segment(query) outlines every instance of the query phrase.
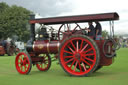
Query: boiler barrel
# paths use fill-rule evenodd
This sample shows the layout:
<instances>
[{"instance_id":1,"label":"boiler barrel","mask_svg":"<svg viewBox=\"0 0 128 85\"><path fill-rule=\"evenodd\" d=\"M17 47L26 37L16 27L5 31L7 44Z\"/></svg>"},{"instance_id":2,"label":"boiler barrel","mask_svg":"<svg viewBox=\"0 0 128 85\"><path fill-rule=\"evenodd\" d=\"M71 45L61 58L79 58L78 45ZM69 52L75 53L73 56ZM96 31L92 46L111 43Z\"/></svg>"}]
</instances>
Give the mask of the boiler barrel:
<instances>
[{"instance_id":1,"label":"boiler barrel","mask_svg":"<svg viewBox=\"0 0 128 85\"><path fill-rule=\"evenodd\" d=\"M56 41L50 41L47 40L43 41L34 41L33 45L27 45L27 51L29 52L33 51L35 53L40 53L38 54L45 53L56 53L54 54L58 53L60 44L60 42Z\"/></svg>"}]
</instances>

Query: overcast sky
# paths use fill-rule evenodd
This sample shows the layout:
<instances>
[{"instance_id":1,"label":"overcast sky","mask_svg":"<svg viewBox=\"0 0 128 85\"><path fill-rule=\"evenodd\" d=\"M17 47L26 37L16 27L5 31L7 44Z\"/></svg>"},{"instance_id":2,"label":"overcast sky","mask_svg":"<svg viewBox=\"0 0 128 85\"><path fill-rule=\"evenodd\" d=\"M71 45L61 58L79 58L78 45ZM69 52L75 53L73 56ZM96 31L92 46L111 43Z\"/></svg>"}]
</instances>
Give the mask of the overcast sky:
<instances>
[{"instance_id":1,"label":"overcast sky","mask_svg":"<svg viewBox=\"0 0 128 85\"><path fill-rule=\"evenodd\" d=\"M115 22L115 32L118 33L127 33L128 35L128 11L127 0L0 0L1 3L3 1L10 5L14 5L14 4L19 6L23 6L23 7L28 9L34 12L35 13L37 13L41 15L39 16L46 17L50 17L70 15L85 14L100 13L113 12L117 12L119 14L120 18L120 20ZM103 29L109 28L105 26L107 25L103 23L100 24L105 25L104 27L103 25Z\"/></svg>"}]
</instances>

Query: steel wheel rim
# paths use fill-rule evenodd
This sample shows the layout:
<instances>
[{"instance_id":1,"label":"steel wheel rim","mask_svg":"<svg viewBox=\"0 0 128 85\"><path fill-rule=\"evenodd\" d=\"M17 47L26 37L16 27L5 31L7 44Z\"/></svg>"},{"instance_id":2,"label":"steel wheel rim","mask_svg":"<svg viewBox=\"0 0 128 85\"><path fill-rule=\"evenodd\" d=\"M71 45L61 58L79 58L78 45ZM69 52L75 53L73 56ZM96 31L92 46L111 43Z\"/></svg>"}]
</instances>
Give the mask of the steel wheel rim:
<instances>
[{"instance_id":1,"label":"steel wheel rim","mask_svg":"<svg viewBox=\"0 0 128 85\"><path fill-rule=\"evenodd\" d=\"M17 71L21 74L27 74L29 72L30 68L30 62L28 57L27 54L23 53L19 53L16 57L15 63Z\"/></svg>"},{"instance_id":2,"label":"steel wheel rim","mask_svg":"<svg viewBox=\"0 0 128 85\"><path fill-rule=\"evenodd\" d=\"M64 43L61 49L60 57L60 61L64 69L68 72L73 75L77 75L79 76L84 75L91 71L94 66L95 66L96 60L96 51L94 47L93 46L90 41L84 38L73 38ZM85 53L91 52L90 51L94 52L92 53L94 54L88 54L88 56L83 55L85 51ZM66 53L71 54L72 56L72 57L70 56L64 56L65 54ZM69 50L70 48L70 52L66 51L65 50L66 46ZM76 56L77 58L77 54L78 54L78 58L80 53L80 58L77 59ZM68 60L66 60L65 61L66 57L71 59ZM73 48L75 47L79 49L74 50ZM79 42L81 41L81 43L79 46ZM83 46L83 43L85 43L85 46ZM68 63L69 63L71 62L71 63L69 66ZM94 58L89 58L90 56ZM79 67L79 70L76 68ZM74 43L75 42L76 40L76 43ZM74 44L74 46L72 45ZM65 59L63 58L65 57ZM73 66L74 64L74 68ZM75 45L76 44L76 47ZM83 69L85 70L82 70Z\"/></svg>"},{"instance_id":3,"label":"steel wheel rim","mask_svg":"<svg viewBox=\"0 0 128 85\"><path fill-rule=\"evenodd\" d=\"M48 55L44 55L43 59L44 60L36 64L37 68L41 71L45 71L49 69L50 62L51 64L50 57Z\"/></svg>"}]
</instances>

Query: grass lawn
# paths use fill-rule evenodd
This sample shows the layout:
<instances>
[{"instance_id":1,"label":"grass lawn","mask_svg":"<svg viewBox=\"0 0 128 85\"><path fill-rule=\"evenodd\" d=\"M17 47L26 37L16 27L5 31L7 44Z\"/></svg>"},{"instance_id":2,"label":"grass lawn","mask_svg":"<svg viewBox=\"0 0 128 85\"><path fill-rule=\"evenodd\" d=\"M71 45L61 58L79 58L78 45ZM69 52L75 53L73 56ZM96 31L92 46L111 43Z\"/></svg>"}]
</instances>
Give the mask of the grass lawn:
<instances>
[{"instance_id":1,"label":"grass lawn","mask_svg":"<svg viewBox=\"0 0 128 85\"><path fill-rule=\"evenodd\" d=\"M15 56L0 56L0 85L128 85L128 48L123 48L118 51L117 52L117 57L115 58L115 62L110 66L104 67L98 71L94 73L89 77L72 77L70 76L66 73L63 70L57 63L58 62L52 62L52 65L48 72L41 72L36 69L36 66L32 67L32 69L29 75L21 75L16 71L15 66Z\"/></svg>"}]
</instances>

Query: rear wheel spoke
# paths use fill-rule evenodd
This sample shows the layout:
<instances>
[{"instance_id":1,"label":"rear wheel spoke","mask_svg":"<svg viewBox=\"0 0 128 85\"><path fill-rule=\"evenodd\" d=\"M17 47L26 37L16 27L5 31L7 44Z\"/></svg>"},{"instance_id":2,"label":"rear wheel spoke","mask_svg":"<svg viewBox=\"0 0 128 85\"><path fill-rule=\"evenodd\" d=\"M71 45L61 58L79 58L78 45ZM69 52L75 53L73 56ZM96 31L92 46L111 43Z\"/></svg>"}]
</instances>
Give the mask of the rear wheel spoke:
<instances>
[{"instance_id":1,"label":"rear wheel spoke","mask_svg":"<svg viewBox=\"0 0 128 85\"><path fill-rule=\"evenodd\" d=\"M82 60L83 62L90 66L92 65L83 59Z\"/></svg>"},{"instance_id":2,"label":"rear wheel spoke","mask_svg":"<svg viewBox=\"0 0 128 85\"><path fill-rule=\"evenodd\" d=\"M82 52L87 48L88 44L87 43L81 51Z\"/></svg>"},{"instance_id":3,"label":"rear wheel spoke","mask_svg":"<svg viewBox=\"0 0 128 85\"><path fill-rule=\"evenodd\" d=\"M83 57L83 58L92 62L93 62L95 61L91 59L84 56Z\"/></svg>"},{"instance_id":4,"label":"rear wheel spoke","mask_svg":"<svg viewBox=\"0 0 128 85\"><path fill-rule=\"evenodd\" d=\"M72 52L73 54L74 52L74 50L72 48L68 46L68 47Z\"/></svg>"},{"instance_id":5,"label":"rear wheel spoke","mask_svg":"<svg viewBox=\"0 0 128 85\"><path fill-rule=\"evenodd\" d=\"M73 54L74 53L64 50L64 52L69 54Z\"/></svg>"},{"instance_id":6,"label":"rear wheel spoke","mask_svg":"<svg viewBox=\"0 0 128 85\"><path fill-rule=\"evenodd\" d=\"M66 64L74 60L74 58L72 58L70 59L65 62Z\"/></svg>"},{"instance_id":7,"label":"rear wheel spoke","mask_svg":"<svg viewBox=\"0 0 128 85\"><path fill-rule=\"evenodd\" d=\"M87 50L82 52L82 53L86 53L94 49L91 48Z\"/></svg>"},{"instance_id":8,"label":"rear wheel spoke","mask_svg":"<svg viewBox=\"0 0 128 85\"><path fill-rule=\"evenodd\" d=\"M82 54L85 56L93 56L94 54L95 53L92 53L88 54Z\"/></svg>"},{"instance_id":9,"label":"rear wheel spoke","mask_svg":"<svg viewBox=\"0 0 128 85\"><path fill-rule=\"evenodd\" d=\"M81 50L83 46L83 40L81 41L80 50Z\"/></svg>"},{"instance_id":10,"label":"rear wheel spoke","mask_svg":"<svg viewBox=\"0 0 128 85\"><path fill-rule=\"evenodd\" d=\"M69 58L73 58L73 56L64 56L64 59Z\"/></svg>"},{"instance_id":11,"label":"rear wheel spoke","mask_svg":"<svg viewBox=\"0 0 128 85\"><path fill-rule=\"evenodd\" d=\"M76 44L77 48L76 50L78 53L79 47L79 45L78 40Z\"/></svg>"},{"instance_id":12,"label":"rear wheel spoke","mask_svg":"<svg viewBox=\"0 0 128 85\"><path fill-rule=\"evenodd\" d=\"M74 68L74 72L75 71L78 63L77 60Z\"/></svg>"},{"instance_id":13,"label":"rear wheel spoke","mask_svg":"<svg viewBox=\"0 0 128 85\"><path fill-rule=\"evenodd\" d=\"M82 64L85 72L87 70L85 65L82 61Z\"/></svg>"},{"instance_id":14,"label":"rear wheel spoke","mask_svg":"<svg viewBox=\"0 0 128 85\"><path fill-rule=\"evenodd\" d=\"M81 73L82 71L82 70L80 62L79 61L79 67Z\"/></svg>"},{"instance_id":15,"label":"rear wheel spoke","mask_svg":"<svg viewBox=\"0 0 128 85\"><path fill-rule=\"evenodd\" d=\"M70 66L70 70L71 69L75 62L75 59Z\"/></svg>"},{"instance_id":16,"label":"rear wheel spoke","mask_svg":"<svg viewBox=\"0 0 128 85\"><path fill-rule=\"evenodd\" d=\"M70 42L74 49L76 49L76 48L73 43L72 41Z\"/></svg>"}]
</instances>

